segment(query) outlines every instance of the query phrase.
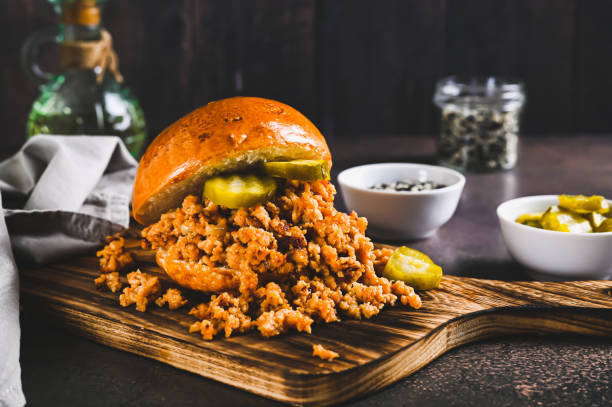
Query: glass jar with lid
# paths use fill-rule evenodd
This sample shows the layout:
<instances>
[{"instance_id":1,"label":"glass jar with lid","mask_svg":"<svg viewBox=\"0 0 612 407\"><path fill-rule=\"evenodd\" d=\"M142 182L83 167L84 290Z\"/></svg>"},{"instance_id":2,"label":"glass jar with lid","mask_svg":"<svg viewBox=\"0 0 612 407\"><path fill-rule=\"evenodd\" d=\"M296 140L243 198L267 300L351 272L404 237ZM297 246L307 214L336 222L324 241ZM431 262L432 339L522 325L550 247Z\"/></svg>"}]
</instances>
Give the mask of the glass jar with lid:
<instances>
[{"instance_id":1,"label":"glass jar with lid","mask_svg":"<svg viewBox=\"0 0 612 407\"><path fill-rule=\"evenodd\" d=\"M451 76L438 81L433 101L441 110L441 127L437 142L437 154L441 164L463 171L474 172L486 172L511 169L516 165L518 154L518 138L521 112L526 99L524 86L520 81L491 77L459 77Z\"/></svg>"}]
</instances>

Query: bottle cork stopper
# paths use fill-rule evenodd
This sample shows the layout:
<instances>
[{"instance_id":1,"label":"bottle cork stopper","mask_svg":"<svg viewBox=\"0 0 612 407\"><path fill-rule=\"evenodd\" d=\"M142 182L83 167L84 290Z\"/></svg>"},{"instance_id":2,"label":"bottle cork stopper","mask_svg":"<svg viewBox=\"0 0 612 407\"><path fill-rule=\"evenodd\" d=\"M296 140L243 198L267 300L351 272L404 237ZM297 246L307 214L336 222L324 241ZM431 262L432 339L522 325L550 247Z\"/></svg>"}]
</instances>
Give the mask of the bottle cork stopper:
<instances>
[{"instance_id":1,"label":"bottle cork stopper","mask_svg":"<svg viewBox=\"0 0 612 407\"><path fill-rule=\"evenodd\" d=\"M62 8L61 20L63 24L75 25L83 25L87 26L100 24L101 18L101 11L99 6L95 0L78 0L65 4Z\"/></svg>"}]
</instances>

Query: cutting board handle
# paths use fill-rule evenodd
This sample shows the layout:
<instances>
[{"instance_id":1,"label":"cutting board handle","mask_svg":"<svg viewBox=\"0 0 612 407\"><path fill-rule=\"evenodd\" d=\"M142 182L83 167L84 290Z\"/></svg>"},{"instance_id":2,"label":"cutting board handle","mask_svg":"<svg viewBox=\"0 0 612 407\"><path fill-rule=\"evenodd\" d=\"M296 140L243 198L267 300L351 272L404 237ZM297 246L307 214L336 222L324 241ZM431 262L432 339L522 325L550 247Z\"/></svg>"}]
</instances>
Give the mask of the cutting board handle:
<instances>
[{"instance_id":1,"label":"cutting board handle","mask_svg":"<svg viewBox=\"0 0 612 407\"><path fill-rule=\"evenodd\" d=\"M551 282L509 282L445 276L441 284L440 290L424 293L425 299L444 303L446 295L452 296L455 302L458 297L466 301L459 307L465 311L454 319L450 319L440 327L447 330L448 342L445 350L470 342L488 337L510 334L541 334L564 333L603 336L612 336L612 281Z\"/></svg>"}]
</instances>

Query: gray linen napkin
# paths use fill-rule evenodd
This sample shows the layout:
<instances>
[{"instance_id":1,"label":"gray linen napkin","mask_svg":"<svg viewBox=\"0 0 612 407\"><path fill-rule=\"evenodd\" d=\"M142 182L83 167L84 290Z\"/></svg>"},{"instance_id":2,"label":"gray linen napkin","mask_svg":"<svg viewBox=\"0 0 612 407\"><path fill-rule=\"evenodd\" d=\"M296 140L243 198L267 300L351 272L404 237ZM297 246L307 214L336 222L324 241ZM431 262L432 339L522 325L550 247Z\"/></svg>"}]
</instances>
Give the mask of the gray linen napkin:
<instances>
[{"instance_id":1,"label":"gray linen napkin","mask_svg":"<svg viewBox=\"0 0 612 407\"><path fill-rule=\"evenodd\" d=\"M39 135L29 140L16 155L0 163L0 186L3 216L0 220L0 350L0 407L22 406L25 402L21 387L19 360L18 277L11 247L18 263L47 263L95 249L101 245L107 235L115 233L129 225L129 203L137 163L131 156L119 138L108 136L49 136Z\"/></svg>"},{"instance_id":2,"label":"gray linen napkin","mask_svg":"<svg viewBox=\"0 0 612 407\"><path fill-rule=\"evenodd\" d=\"M11 252L9 237L3 217L0 217L0 349L3 349L0 353L0 407L22 406L26 402L21 388L21 381L19 359L19 342L20 338L19 319L19 295L17 270Z\"/></svg>"}]
</instances>

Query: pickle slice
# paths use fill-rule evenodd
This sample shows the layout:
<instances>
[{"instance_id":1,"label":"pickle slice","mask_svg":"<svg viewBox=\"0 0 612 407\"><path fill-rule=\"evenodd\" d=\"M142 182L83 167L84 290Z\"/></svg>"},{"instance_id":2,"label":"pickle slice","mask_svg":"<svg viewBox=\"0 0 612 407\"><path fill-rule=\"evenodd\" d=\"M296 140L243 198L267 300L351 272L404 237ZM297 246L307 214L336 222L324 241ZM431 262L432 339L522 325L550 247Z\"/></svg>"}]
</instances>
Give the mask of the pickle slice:
<instances>
[{"instance_id":1,"label":"pickle slice","mask_svg":"<svg viewBox=\"0 0 612 407\"><path fill-rule=\"evenodd\" d=\"M218 176L207 180L204 185L203 196L211 200L213 203L233 209L253 206L268 201L273 197L276 190L276 183L274 179L266 176L244 175L231 175L227 176Z\"/></svg>"},{"instance_id":2,"label":"pickle slice","mask_svg":"<svg viewBox=\"0 0 612 407\"><path fill-rule=\"evenodd\" d=\"M573 212L560 208L557 206L552 206L542 215L541 222L542 228L549 230L555 231L577 233L587 233L592 231L592 227L588 220Z\"/></svg>"},{"instance_id":3,"label":"pickle slice","mask_svg":"<svg viewBox=\"0 0 612 407\"><path fill-rule=\"evenodd\" d=\"M527 213L519 216L516 220L517 223L526 224L529 222L534 222L539 223L543 214L544 213Z\"/></svg>"},{"instance_id":4,"label":"pickle slice","mask_svg":"<svg viewBox=\"0 0 612 407\"><path fill-rule=\"evenodd\" d=\"M383 276L391 280L400 280L417 290L428 290L438 287L442 276L442 268L434 263L427 255L416 250L403 246L394 251L386 265L383 271Z\"/></svg>"},{"instance_id":5,"label":"pickle slice","mask_svg":"<svg viewBox=\"0 0 612 407\"><path fill-rule=\"evenodd\" d=\"M307 181L324 180L329 180L330 176L328 163L324 160L292 160L294 161L278 162L267 162L263 163L263 169L266 174L275 177L297 180Z\"/></svg>"},{"instance_id":6,"label":"pickle slice","mask_svg":"<svg viewBox=\"0 0 612 407\"><path fill-rule=\"evenodd\" d=\"M524 223L523 224L527 226L538 228L542 229L542 227L539 221L535 221L529 220Z\"/></svg>"},{"instance_id":7,"label":"pickle slice","mask_svg":"<svg viewBox=\"0 0 612 407\"><path fill-rule=\"evenodd\" d=\"M612 218L607 218L596 228L595 232L598 233L612 232Z\"/></svg>"},{"instance_id":8,"label":"pickle slice","mask_svg":"<svg viewBox=\"0 0 612 407\"><path fill-rule=\"evenodd\" d=\"M584 195L559 195L559 206L577 213L584 214L591 212L596 212L600 214L604 214L610 211L610 207L606 199L602 196L594 195L588 197Z\"/></svg>"},{"instance_id":9,"label":"pickle slice","mask_svg":"<svg viewBox=\"0 0 612 407\"><path fill-rule=\"evenodd\" d=\"M604 216L596 212L591 212L584 216L590 222L593 229L594 230L600 226L607 218Z\"/></svg>"}]
</instances>

